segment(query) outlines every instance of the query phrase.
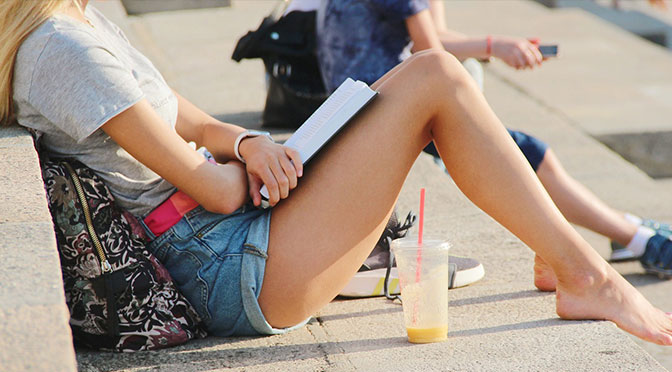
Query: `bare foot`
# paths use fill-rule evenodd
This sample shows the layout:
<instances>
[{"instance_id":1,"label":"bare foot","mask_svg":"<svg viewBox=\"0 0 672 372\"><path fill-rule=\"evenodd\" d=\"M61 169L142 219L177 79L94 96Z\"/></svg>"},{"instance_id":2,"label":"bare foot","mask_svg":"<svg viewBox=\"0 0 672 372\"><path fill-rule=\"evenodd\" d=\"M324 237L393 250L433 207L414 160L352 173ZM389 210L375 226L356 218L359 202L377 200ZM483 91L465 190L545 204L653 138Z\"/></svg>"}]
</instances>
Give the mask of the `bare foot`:
<instances>
[{"instance_id":1,"label":"bare foot","mask_svg":"<svg viewBox=\"0 0 672 372\"><path fill-rule=\"evenodd\" d=\"M551 292L556 290L557 278L552 268L539 256L535 254L534 271L534 285L541 291L546 291Z\"/></svg>"},{"instance_id":2,"label":"bare foot","mask_svg":"<svg viewBox=\"0 0 672 372\"><path fill-rule=\"evenodd\" d=\"M651 305L643 296L612 268L606 265L606 274L603 278L593 277L585 277L569 285L561 281L557 281L556 300L556 311L561 318L568 319L585 319L610 320L622 329L645 340L662 345L672 345L672 315L667 314Z\"/></svg>"}]
</instances>

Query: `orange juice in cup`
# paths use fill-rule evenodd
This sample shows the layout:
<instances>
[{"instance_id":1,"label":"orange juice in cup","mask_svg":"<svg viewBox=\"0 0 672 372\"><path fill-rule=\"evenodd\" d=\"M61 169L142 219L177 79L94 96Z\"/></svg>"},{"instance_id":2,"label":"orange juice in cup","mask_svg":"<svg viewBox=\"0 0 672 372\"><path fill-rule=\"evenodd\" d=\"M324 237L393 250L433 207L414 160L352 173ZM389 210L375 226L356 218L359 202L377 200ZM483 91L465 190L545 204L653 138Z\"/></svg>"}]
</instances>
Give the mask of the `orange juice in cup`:
<instances>
[{"instance_id":1,"label":"orange juice in cup","mask_svg":"<svg viewBox=\"0 0 672 372\"><path fill-rule=\"evenodd\" d=\"M450 245L446 241L431 239L424 240L420 245L416 239L406 238L393 241L391 247L396 259L400 282L404 317L409 342L416 343L427 343L447 340L448 322L448 253Z\"/></svg>"}]
</instances>

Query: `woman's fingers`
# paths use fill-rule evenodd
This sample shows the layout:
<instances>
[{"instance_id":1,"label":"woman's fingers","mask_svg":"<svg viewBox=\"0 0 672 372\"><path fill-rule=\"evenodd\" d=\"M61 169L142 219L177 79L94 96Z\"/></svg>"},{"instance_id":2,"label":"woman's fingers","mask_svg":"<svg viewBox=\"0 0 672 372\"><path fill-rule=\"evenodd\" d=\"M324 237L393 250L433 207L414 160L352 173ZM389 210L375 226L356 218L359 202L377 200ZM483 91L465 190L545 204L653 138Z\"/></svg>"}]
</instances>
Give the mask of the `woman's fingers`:
<instances>
[{"instance_id":1,"label":"woman's fingers","mask_svg":"<svg viewBox=\"0 0 672 372\"><path fill-rule=\"evenodd\" d=\"M270 167L267 167L261 172L260 177L263 183L266 187L268 191L269 199L269 204L272 206L276 204L280 199L280 192L278 183Z\"/></svg>"},{"instance_id":2,"label":"woman's fingers","mask_svg":"<svg viewBox=\"0 0 672 372\"><path fill-rule=\"evenodd\" d=\"M544 59L544 58L539 49L536 45L532 44L530 50L531 53L537 65L541 65L543 63Z\"/></svg>"},{"instance_id":3,"label":"woman's fingers","mask_svg":"<svg viewBox=\"0 0 672 372\"><path fill-rule=\"evenodd\" d=\"M248 173L249 194L254 206L259 206L261 203L262 196L261 198L260 190L263 184L263 182L257 177Z\"/></svg>"},{"instance_id":4,"label":"woman's fingers","mask_svg":"<svg viewBox=\"0 0 672 372\"><path fill-rule=\"evenodd\" d=\"M248 172L251 178L250 183L250 195L255 205L258 205L257 200L261 203L261 196L257 190L264 184L268 190L269 204L273 206L283 199L289 197L289 192L298 185L298 178L302 176L303 171L303 167L300 155L296 150L286 147L278 145L272 145L280 147L273 148L265 154L248 163Z\"/></svg>"},{"instance_id":5,"label":"woman's fingers","mask_svg":"<svg viewBox=\"0 0 672 372\"><path fill-rule=\"evenodd\" d=\"M280 159L276 159L276 161L270 163L269 165L275 179L279 191L280 199L285 199L289 195L290 185L290 181L288 175L286 175L284 170L280 163Z\"/></svg>"},{"instance_id":6,"label":"woman's fingers","mask_svg":"<svg viewBox=\"0 0 672 372\"><path fill-rule=\"evenodd\" d=\"M303 173L303 162L299 153L299 152L293 149L288 147L284 147L285 151L285 154L288 156L292 163L295 169L296 173L298 177L301 177Z\"/></svg>"},{"instance_id":7,"label":"woman's fingers","mask_svg":"<svg viewBox=\"0 0 672 372\"><path fill-rule=\"evenodd\" d=\"M287 156L279 159L280 165L289 182L289 188L290 190L294 189L297 185L298 177L294 166Z\"/></svg>"},{"instance_id":8,"label":"woman's fingers","mask_svg":"<svg viewBox=\"0 0 672 372\"><path fill-rule=\"evenodd\" d=\"M529 48L527 48L523 51L523 55L525 63L525 67L528 68L532 68L536 66L537 64L536 60L534 56Z\"/></svg>"},{"instance_id":9,"label":"woman's fingers","mask_svg":"<svg viewBox=\"0 0 672 372\"><path fill-rule=\"evenodd\" d=\"M513 50L514 60L514 67L517 69L525 68L526 66L526 60L524 54L521 50L517 48Z\"/></svg>"}]
</instances>

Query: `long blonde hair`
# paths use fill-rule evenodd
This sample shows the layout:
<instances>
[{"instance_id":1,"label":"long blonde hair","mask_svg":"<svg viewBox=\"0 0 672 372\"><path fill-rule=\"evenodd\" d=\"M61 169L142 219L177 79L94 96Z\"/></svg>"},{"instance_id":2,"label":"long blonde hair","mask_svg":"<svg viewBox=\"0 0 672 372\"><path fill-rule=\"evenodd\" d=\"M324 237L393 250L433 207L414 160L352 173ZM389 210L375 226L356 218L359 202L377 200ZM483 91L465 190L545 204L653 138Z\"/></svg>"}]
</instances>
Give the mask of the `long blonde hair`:
<instances>
[{"instance_id":1,"label":"long blonde hair","mask_svg":"<svg viewBox=\"0 0 672 372\"><path fill-rule=\"evenodd\" d=\"M10 125L14 120L12 82L16 55L21 44L29 34L56 12L68 6L73 4L81 11L81 0L0 0L0 125Z\"/></svg>"}]
</instances>

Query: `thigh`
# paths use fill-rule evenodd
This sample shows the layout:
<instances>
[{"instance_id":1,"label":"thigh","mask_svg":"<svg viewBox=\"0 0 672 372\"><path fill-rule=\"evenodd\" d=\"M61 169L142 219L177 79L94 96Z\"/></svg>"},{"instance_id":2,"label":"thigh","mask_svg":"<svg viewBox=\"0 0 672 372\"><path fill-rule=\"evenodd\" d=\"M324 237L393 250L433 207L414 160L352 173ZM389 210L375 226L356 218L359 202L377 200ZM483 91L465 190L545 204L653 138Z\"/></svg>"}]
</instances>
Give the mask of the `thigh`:
<instances>
[{"instance_id":1,"label":"thigh","mask_svg":"<svg viewBox=\"0 0 672 372\"><path fill-rule=\"evenodd\" d=\"M310 315L332 299L361 265L380 235L407 175L422 148L429 143L431 136L429 126L425 124L431 121L434 101L431 90L421 84L413 84L422 68L407 69L411 62L392 72L395 77L383 81L376 86L380 94L363 113L354 119L305 169L304 176L288 198L277 205L272 213L268 258L265 277L259 301L263 312L271 324L277 327L289 326ZM421 65L422 60L411 58Z\"/></svg>"}]
</instances>

